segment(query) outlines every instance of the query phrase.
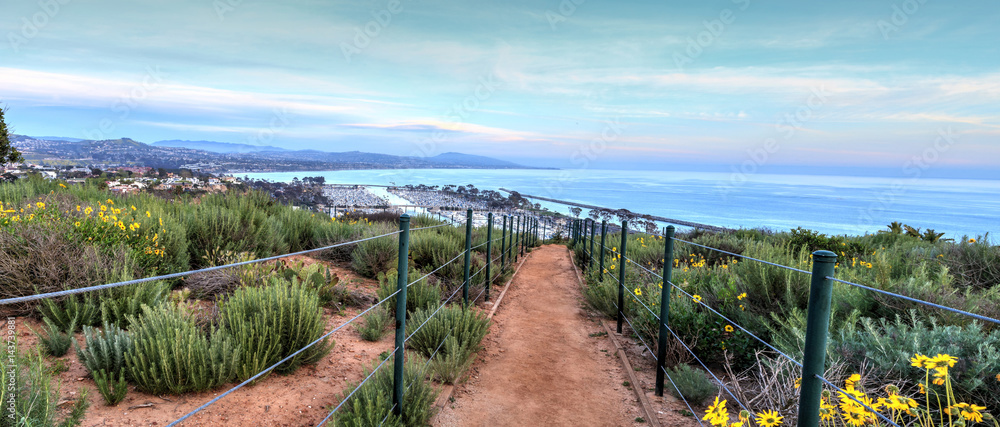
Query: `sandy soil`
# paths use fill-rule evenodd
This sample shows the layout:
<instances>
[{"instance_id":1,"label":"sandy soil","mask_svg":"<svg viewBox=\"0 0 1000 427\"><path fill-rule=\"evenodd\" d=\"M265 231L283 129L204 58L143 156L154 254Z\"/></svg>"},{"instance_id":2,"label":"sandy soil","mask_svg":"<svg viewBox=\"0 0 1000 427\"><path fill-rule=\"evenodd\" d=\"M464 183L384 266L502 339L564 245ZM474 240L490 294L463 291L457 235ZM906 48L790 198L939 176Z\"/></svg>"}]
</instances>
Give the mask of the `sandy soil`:
<instances>
[{"instance_id":1,"label":"sandy soil","mask_svg":"<svg viewBox=\"0 0 1000 427\"><path fill-rule=\"evenodd\" d=\"M596 316L586 309L568 252L563 246L549 245L533 251L515 278L496 315L479 360L474 366L468 381L455 390L455 400L437 416L437 426L479 426L572 425L605 426L642 425L637 419L642 414L630 385L624 385L628 378L615 355L615 349ZM695 425L695 421L676 412L682 405L669 397L655 402L666 425ZM651 380L642 387L653 386Z\"/></svg>"}]
</instances>

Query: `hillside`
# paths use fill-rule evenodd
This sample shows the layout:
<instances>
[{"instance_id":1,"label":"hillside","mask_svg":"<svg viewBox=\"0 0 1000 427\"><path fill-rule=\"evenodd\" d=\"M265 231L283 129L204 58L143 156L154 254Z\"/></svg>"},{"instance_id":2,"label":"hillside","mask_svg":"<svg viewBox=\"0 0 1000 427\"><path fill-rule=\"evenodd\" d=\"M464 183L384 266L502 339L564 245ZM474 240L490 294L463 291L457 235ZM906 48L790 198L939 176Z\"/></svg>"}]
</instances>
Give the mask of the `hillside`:
<instances>
[{"instance_id":1,"label":"hillside","mask_svg":"<svg viewBox=\"0 0 1000 427\"><path fill-rule=\"evenodd\" d=\"M148 144L127 138L97 141L58 137L36 137L13 135L14 144L30 162L53 165L117 165L121 164L169 168L196 168L209 172L254 172L423 168L486 168L501 169L514 168L533 169L526 166L487 157L457 153L448 153L426 158L362 152L329 152L314 150L288 150L277 147L207 141L166 140Z\"/></svg>"}]
</instances>

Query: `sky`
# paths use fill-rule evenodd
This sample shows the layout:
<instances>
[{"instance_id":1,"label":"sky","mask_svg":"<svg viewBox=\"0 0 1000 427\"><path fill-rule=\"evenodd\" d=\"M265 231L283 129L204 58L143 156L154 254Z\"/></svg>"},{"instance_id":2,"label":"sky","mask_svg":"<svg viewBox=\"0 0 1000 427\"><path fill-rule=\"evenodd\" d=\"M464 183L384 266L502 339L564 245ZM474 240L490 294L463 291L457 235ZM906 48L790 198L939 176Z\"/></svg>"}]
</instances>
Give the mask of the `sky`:
<instances>
[{"instance_id":1,"label":"sky","mask_svg":"<svg viewBox=\"0 0 1000 427\"><path fill-rule=\"evenodd\" d=\"M840 170L893 176L919 173L1000 180L1000 9L994 1L852 0L833 2L734 0L698 1L600 1L596 0L488 1L398 0L358 1L300 0L192 0L154 1L10 0L0 6L0 101L8 108L7 121L16 134L102 139L127 137L147 143L168 139L205 140L330 151L358 151L424 156L453 151L490 156L536 166L765 172Z\"/></svg>"}]
</instances>

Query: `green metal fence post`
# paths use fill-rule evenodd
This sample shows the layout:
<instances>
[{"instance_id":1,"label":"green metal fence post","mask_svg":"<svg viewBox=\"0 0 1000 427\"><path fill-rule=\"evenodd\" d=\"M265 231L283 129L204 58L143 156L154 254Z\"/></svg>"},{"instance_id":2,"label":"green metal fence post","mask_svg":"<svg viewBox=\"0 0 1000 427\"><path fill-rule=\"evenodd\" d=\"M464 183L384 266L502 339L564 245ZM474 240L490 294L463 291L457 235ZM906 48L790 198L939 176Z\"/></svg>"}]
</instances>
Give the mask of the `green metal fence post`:
<instances>
[{"instance_id":1,"label":"green metal fence post","mask_svg":"<svg viewBox=\"0 0 1000 427\"><path fill-rule=\"evenodd\" d=\"M603 282L604 273L605 249L606 238L607 228L607 220L602 220L601 234L600 253L599 260L598 281Z\"/></svg>"},{"instance_id":2,"label":"green metal fence post","mask_svg":"<svg viewBox=\"0 0 1000 427\"><path fill-rule=\"evenodd\" d=\"M505 269L506 262L505 264L506 249L507 227L507 216L503 214L503 223L501 243L501 251L500 256L501 266L501 270Z\"/></svg>"},{"instance_id":3,"label":"green metal fence post","mask_svg":"<svg viewBox=\"0 0 1000 427\"><path fill-rule=\"evenodd\" d=\"M471 253L473 212L470 207L467 211L466 234L465 242L464 271L463 294L463 303L467 306L469 302L470 271Z\"/></svg>"},{"instance_id":4,"label":"green metal fence post","mask_svg":"<svg viewBox=\"0 0 1000 427\"><path fill-rule=\"evenodd\" d=\"M627 221L623 219L621 229L621 247L619 253L620 264L619 267L619 282L617 322L617 331L620 335L623 330L624 308L625 277L626 257L626 249L628 233L627 232Z\"/></svg>"},{"instance_id":5,"label":"green metal fence post","mask_svg":"<svg viewBox=\"0 0 1000 427\"><path fill-rule=\"evenodd\" d=\"M485 301L489 301L492 278L491 273L492 249L492 238L493 218L493 214L491 211L487 216L487 229L486 258L485 275L486 273L485 281Z\"/></svg>"},{"instance_id":6,"label":"green metal fence post","mask_svg":"<svg viewBox=\"0 0 1000 427\"><path fill-rule=\"evenodd\" d=\"M574 249L577 243L577 220L573 218L571 225L571 229L572 243L574 247Z\"/></svg>"},{"instance_id":7,"label":"green metal fence post","mask_svg":"<svg viewBox=\"0 0 1000 427\"><path fill-rule=\"evenodd\" d=\"M590 231L590 247L587 266L588 270L592 267L593 263L594 255L594 249L595 239L594 239L596 231L596 221L591 220L590 223L591 224Z\"/></svg>"},{"instance_id":8,"label":"green metal fence post","mask_svg":"<svg viewBox=\"0 0 1000 427\"><path fill-rule=\"evenodd\" d=\"M672 293L672 286L670 285L672 278L673 242L675 231L675 227L671 225L666 228L665 236L664 240L665 244L661 290L660 313L660 322L659 327L656 366L655 396L663 396L664 388L664 382L666 349L667 339L669 332L667 329L669 316L670 300Z\"/></svg>"},{"instance_id":9,"label":"green metal fence post","mask_svg":"<svg viewBox=\"0 0 1000 427\"><path fill-rule=\"evenodd\" d=\"M818 377L824 375L832 293L832 282L826 277L833 277L837 257L835 253L821 250L812 253L813 269L807 311L807 322L801 380L801 390L798 414L798 426L814 427L819 425L819 413L823 383Z\"/></svg>"},{"instance_id":10,"label":"green metal fence post","mask_svg":"<svg viewBox=\"0 0 1000 427\"><path fill-rule=\"evenodd\" d=\"M528 221L532 218L524 217L524 227L521 227L521 256L524 256L524 251L528 246Z\"/></svg>"},{"instance_id":11,"label":"green metal fence post","mask_svg":"<svg viewBox=\"0 0 1000 427\"><path fill-rule=\"evenodd\" d=\"M397 276L397 283L395 331L394 374L393 400L394 406L393 412L397 415L402 414L403 409L404 377L404 360L406 304L407 291L410 217L405 214L399 217L401 234L399 234Z\"/></svg>"}]
</instances>

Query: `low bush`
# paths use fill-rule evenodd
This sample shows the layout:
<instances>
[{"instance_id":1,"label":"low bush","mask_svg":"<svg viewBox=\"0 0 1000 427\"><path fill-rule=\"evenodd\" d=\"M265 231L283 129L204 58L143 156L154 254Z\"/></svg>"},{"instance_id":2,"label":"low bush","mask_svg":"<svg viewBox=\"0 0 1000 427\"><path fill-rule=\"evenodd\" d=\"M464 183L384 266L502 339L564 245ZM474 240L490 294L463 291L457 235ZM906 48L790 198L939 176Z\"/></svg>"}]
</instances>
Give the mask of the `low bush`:
<instances>
[{"instance_id":1,"label":"low bush","mask_svg":"<svg viewBox=\"0 0 1000 427\"><path fill-rule=\"evenodd\" d=\"M370 311L362 320L362 322L357 328L358 332L363 340L373 342L381 340L385 335L387 331L387 327L394 321L390 315L389 311L382 305Z\"/></svg>"},{"instance_id":2,"label":"low bush","mask_svg":"<svg viewBox=\"0 0 1000 427\"><path fill-rule=\"evenodd\" d=\"M69 333L65 332L48 318L42 319L47 326L46 335L42 335L37 332L33 331L37 337L45 353L54 357L61 357L65 355L73 343L72 333L76 327L75 323L71 323L66 329Z\"/></svg>"},{"instance_id":3,"label":"low bush","mask_svg":"<svg viewBox=\"0 0 1000 427\"><path fill-rule=\"evenodd\" d=\"M100 320L100 307L97 298L91 294L84 295L75 294L66 296L59 300L49 298L42 300L37 308L47 323L51 322L61 330L73 333L81 326L91 326L97 324Z\"/></svg>"},{"instance_id":4,"label":"low bush","mask_svg":"<svg viewBox=\"0 0 1000 427\"><path fill-rule=\"evenodd\" d=\"M433 357L430 361L429 370L432 377L445 384L453 384L459 380L461 375L465 374L475 359L471 356L475 353L479 343L465 342L461 342L456 336L448 336L440 346L436 354L432 353Z\"/></svg>"},{"instance_id":5,"label":"low bush","mask_svg":"<svg viewBox=\"0 0 1000 427\"><path fill-rule=\"evenodd\" d=\"M693 368L686 364L680 364L667 370L667 374L674 384L667 383L665 386L669 391L674 396L685 400L694 405L699 405L711 396L715 396L718 392L719 388L713 380L703 371Z\"/></svg>"},{"instance_id":6,"label":"low bush","mask_svg":"<svg viewBox=\"0 0 1000 427\"><path fill-rule=\"evenodd\" d=\"M132 334L133 348L125 357L128 374L140 389L153 394L198 392L211 389L232 380L240 363L241 352L233 339L224 331L213 329L207 334L200 329L193 320L175 308L165 305L155 309L144 307L143 317L131 317L129 330Z\"/></svg>"},{"instance_id":7,"label":"low bush","mask_svg":"<svg viewBox=\"0 0 1000 427\"><path fill-rule=\"evenodd\" d=\"M0 365L0 397L4 410L0 420L0 427L53 426L67 427L80 425L89 406L88 392L86 388L81 388L71 410L61 422L57 422L59 395L59 386L53 386L53 372L46 365L41 353L27 354L15 352L0 358ZM12 407L13 413L7 411Z\"/></svg>"},{"instance_id":8,"label":"low bush","mask_svg":"<svg viewBox=\"0 0 1000 427\"><path fill-rule=\"evenodd\" d=\"M92 374L99 371L110 372L116 372L123 371L126 366L126 356L132 352L133 347L131 335L117 326L105 323L102 330L87 326L83 328L85 346L81 348L78 344L74 343L77 356L88 372Z\"/></svg>"},{"instance_id":9,"label":"low bush","mask_svg":"<svg viewBox=\"0 0 1000 427\"><path fill-rule=\"evenodd\" d=\"M934 319L922 321L916 311L911 311L907 317L897 316L895 320L862 318L857 332L838 330L831 334L832 353L850 366L860 366L863 362L871 365L874 372L881 377L906 379L915 384L924 380L924 372L912 368L909 359L915 354L948 354L957 358L961 361L950 369L950 374L955 396L959 401L972 402L984 402L988 408L1000 408L1000 382L995 377L1000 368L1000 331L985 332L980 324L974 322L964 326L941 326Z\"/></svg>"},{"instance_id":10,"label":"low bush","mask_svg":"<svg viewBox=\"0 0 1000 427\"><path fill-rule=\"evenodd\" d=\"M95 296L100 300L101 322L108 324L125 325L129 316L137 317L142 315L142 306L154 308L162 304L167 300L171 288L170 284L164 281L150 281L99 291ZM124 271L111 275L110 282L131 281L133 277L130 272Z\"/></svg>"},{"instance_id":11,"label":"low bush","mask_svg":"<svg viewBox=\"0 0 1000 427\"><path fill-rule=\"evenodd\" d=\"M367 382L360 386L352 385L343 393L345 397L354 392L350 399L337 413L333 425L356 427L395 426L422 427L427 425L434 413L433 404L437 397L438 391L424 379L424 374L416 362L406 362L404 370L404 381L403 410L401 416L392 415L393 375L392 360L388 360ZM362 377L367 377L378 364L374 364L364 370Z\"/></svg>"},{"instance_id":12,"label":"low bush","mask_svg":"<svg viewBox=\"0 0 1000 427\"><path fill-rule=\"evenodd\" d=\"M128 384L126 381L125 369L110 373L103 370L93 371L93 377L99 392L102 396L108 406L114 406L121 402L127 394L128 388Z\"/></svg>"},{"instance_id":13,"label":"low bush","mask_svg":"<svg viewBox=\"0 0 1000 427\"><path fill-rule=\"evenodd\" d=\"M237 371L239 380L246 380L318 339L325 333L325 319L316 293L302 286L273 276L267 286L256 288L250 287L240 288L219 305L219 319L222 330L233 338L241 356ZM292 372L302 365L315 363L328 353L335 343L327 337L274 369L281 373Z\"/></svg>"},{"instance_id":14,"label":"low bush","mask_svg":"<svg viewBox=\"0 0 1000 427\"><path fill-rule=\"evenodd\" d=\"M399 251L398 244L398 238L395 236L386 236L364 241L358 244L351 254L352 261L351 266L353 270L362 276L372 278L376 277L379 273L384 272L397 265L398 260L397 256Z\"/></svg>"},{"instance_id":15,"label":"low bush","mask_svg":"<svg viewBox=\"0 0 1000 427\"><path fill-rule=\"evenodd\" d=\"M448 355L447 349L441 347L441 343L445 341L446 337L454 337L458 342L459 346L453 346L452 349L466 349L470 355L479 350L479 346L488 331L490 322L482 312L471 308L464 308L460 306L447 306L435 313L433 309L419 309L412 313L406 325L407 333L410 338L410 349L417 352L425 357L430 357L436 350L438 355L443 357Z\"/></svg>"},{"instance_id":16,"label":"low bush","mask_svg":"<svg viewBox=\"0 0 1000 427\"><path fill-rule=\"evenodd\" d=\"M441 304L441 291L439 287L431 284L426 277L407 287L407 294L406 303L408 313L427 308L435 308ZM379 300L391 315L395 316L396 304L396 298L394 294L398 287L398 274L394 268L386 273L378 274L379 286L376 292ZM418 271L411 271L408 276L410 282L425 276Z\"/></svg>"}]
</instances>

